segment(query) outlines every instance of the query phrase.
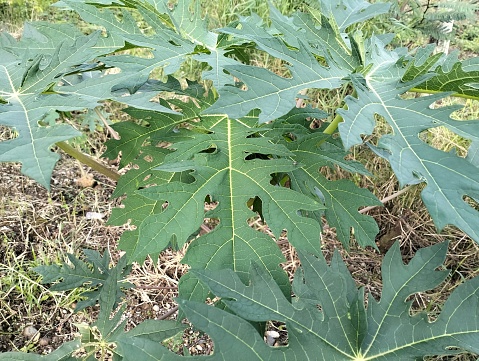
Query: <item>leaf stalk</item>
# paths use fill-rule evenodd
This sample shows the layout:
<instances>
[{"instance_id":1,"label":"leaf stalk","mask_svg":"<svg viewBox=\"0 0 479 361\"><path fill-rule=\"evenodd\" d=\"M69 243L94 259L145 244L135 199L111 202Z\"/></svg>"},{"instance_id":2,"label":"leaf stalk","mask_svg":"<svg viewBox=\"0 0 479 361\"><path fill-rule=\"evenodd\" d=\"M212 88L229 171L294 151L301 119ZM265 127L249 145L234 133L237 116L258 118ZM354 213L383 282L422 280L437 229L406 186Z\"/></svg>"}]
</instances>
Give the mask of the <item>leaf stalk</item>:
<instances>
[{"instance_id":1,"label":"leaf stalk","mask_svg":"<svg viewBox=\"0 0 479 361\"><path fill-rule=\"evenodd\" d=\"M118 181L120 177L120 174L106 167L88 155L84 154L65 142L57 142L56 145L66 153L74 158L78 160L83 164L88 166L94 170L106 176L114 181Z\"/></svg>"}]
</instances>

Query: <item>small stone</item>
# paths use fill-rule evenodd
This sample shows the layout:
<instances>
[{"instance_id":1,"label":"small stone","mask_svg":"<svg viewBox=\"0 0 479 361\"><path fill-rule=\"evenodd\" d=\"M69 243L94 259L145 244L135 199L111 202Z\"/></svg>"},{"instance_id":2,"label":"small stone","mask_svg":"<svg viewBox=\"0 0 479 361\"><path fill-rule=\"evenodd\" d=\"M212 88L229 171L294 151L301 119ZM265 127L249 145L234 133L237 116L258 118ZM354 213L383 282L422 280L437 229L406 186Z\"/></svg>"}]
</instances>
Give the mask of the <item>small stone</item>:
<instances>
[{"instance_id":1,"label":"small stone","mask_svg":"<svg viewBox=\"0 0 479 361\"><path fill-rule=\"evenodd\" d=\"M160 307L158 305L154 305L153 307L153 311L158 312L160 311Z\"/></svg>"},{"instance_id":2,"label":"small stone","mask_svg":"<svg viewBox=\"0 0 479 361\"><path fill-rule=\"evenodd\" d=\"M28 337L26 338L32 339L38 332L38 331L35 327L31 326L26 326L23 331L23 336Z\"/></svg>"},{"instance_id":3,"label":"small stone","mask_svg":"<svg viewBox=\"0 0 479 361\"><path fill-rule=\"evenodd\" d=\"M86 212L85 217L87 219L94 219L99 220L105 217L105 214L96 212Z\"/></svg>"},{"instance_id":4,"label":"small stone","mask_svg":"<svg viewBox=\"0 0 479 361\"><path fill-rule=\"evenodd\" d=\"M280 335L277 331L271 330L266 332L266 335L271 337L275 339L279 338L280 336Z\"/></svg>"},{"instance_id":5,"label":"small stone","mask_svg":"<svg viewBox=\"0 0 479 361\"><path fill-rule=\"evenodd\" d=\"M199 345L196 345L196 349L199 351L202 351L203 349L203 347Z\"/></svg>"},{"instance_id":6,"label":"small stone","mask_svg":"<svg viewBox=\"0 0 479 361\"><path fill-rule=\"evenodd\" d=\"M46 346L50 343L50 339L46 337L42 337L41 339L40 337L39 344L41 346Z\"/></svg>"},{"instance_id":7,"label":"small stone","mask_svg":"<svg viewBox=\"0 0 479 361\"><path fill-rule=\"evenodd\" d=\"M266 342L269 346L273 346L275 344L276 338L277 340L280 336L280 335L277 331L269 330L271 331L266 331L265 336L266 334Z\"/></svg>"}]
</instances>

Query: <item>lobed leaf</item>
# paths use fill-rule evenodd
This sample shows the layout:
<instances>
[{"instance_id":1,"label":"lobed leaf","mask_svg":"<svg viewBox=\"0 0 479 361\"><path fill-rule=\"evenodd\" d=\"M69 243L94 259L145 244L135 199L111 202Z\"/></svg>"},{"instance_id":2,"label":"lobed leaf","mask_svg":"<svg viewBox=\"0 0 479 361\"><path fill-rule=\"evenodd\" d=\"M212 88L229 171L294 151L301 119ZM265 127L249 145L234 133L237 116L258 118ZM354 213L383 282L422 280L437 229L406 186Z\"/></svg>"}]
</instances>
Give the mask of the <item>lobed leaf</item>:
<instances>
[{"instance_id":1,"label":"lobed leaf","mask_svg":"<svg viewBox=\"0 0 479 361\"><path fill-rule=\"evenodd\" d=\"M424 82L415 86L415 89L428 92L454 92L453 96L463 96L475 99L479 99L479 60L476 58L472 58L461 61L458 60L458 53L454 52L446 57L444 56L434 69L435 75L429 78Z\"/></svg>"},{"instance_id":2,"label":"lobed leaf","mask_svg":"<svg viewBox=\"0 0 479 361\"><path fill-rule=\"evenodd\" d=\"M287 324L289 342L287 347L268 347L258 334L243 344L232 338L251 337L252 330L248 330L247 324L231 315L216 309L207 310L204 306L188 301L180 301L189 320L199 325L214 338L221 337L224 346L223 335L235 335L226 339L237 347L235 354L246 354L254 360L279 359L349 360L415 360L426 355L453 354L464 351L479 352L479 325L477 316L471 315L470 311L477 312L479 282L478 278L467 281L453 292L436 321L430 322L424 312L410 316L411 303L405 301L409 295L436 287L447 276L448 272L435 270L444 260L448 243L439 244L419 251L406 267L402 262L397 242L385 257L382 269L383 289L381 300L376 302L370 295L368 309L364 305L363 289L357 290L347 269L336 254L329 267L322 257L301 254L302 271L296 274L300 288L293 290L301 302L296 307L287 301L269 277L260 266L253 266L250 285L244 285L233 272L192 271L210 287L213 293L221 298L233 312L242 318L253 321L276 320ZM235 359L233 355L222 354L221 349L214 359ZM307 299L300 300L306 287ZM254 345L254 355L251 351L250 345Z\"/></svg>"},{"instance_id":3,"label":"lobed leaf","mask_svg":"<svg viewBox=\"0 0 479 361\"><path fill-rule=\"evenodd\" d=\"M346 179L331 181L321 174L321 167L339 165L344 169L356 172L364 172L358 165L344 160L346 155L341 144L337 144L323 133L317 133L287 144L288 148L294 153L294 159L303 166L291 172L291 188L313 197L325 205L325 215L331 227L335 227L337 236L345 247L349 248L351 232L361 247L369 246L376 247L374 240L379 230L376 222L372 217L358 213L358 208L366 206L378 206L383 205L368 189L357 187L354 183Z\"/></svg>"},{"instance_id":4,"label":"lobed leaf","mask_svg":"<svg viewBox=\"0 0 479 361\"><path fill-rule=\"evenodd\" d=\"M82 293L88 299L78 302L76 309L78 311L86 307L95 305L101 295L101 291L107 282L111 282L111 278L118 278L118 282L116 285L116 295L112 299L114 303L118 302L123 295L122 289L129 288L133 286L123 279L130 273L131 267L126 267L126 258L122 257L115 267L110 267L110 257L107 251L103 257L96 251L85 249L83 251L86 258L86 263L72 254L67 254L71 266L66 263L59 265L46 265L34 267L34 271L41 275L43 284L53 283L60 280L62 281L54 284L49 288L53 291L60 291L71 290L85 285L97 289L93 291ZM120 271L121 277L115 276Z\"/></svg>"},{"instance_id":5,"label":"lobed leaf","mask_svg":"<svg viewBox=\"0 0 479 361\"><path fill-rule=\"evenodd\" d=\"M442 98L443 94L411 99L401 99L400 95L425 79L420 77L411 82L401 83L405 70L397 61L398 55L381 49L381 45L378 41L372 45L378 49L376 54L386 60L379 64L364 78L357 76L351 77L358 97L346 97L347 110L338 110L345 120L339 126L341 136L346 147L362 143L361 134L371 134L374 127L374 114L382 116L391 127L393 132L382 136L374 149L389 161L401 185L423 183L427 184L421 194L427 208L439 230L450 224L457 226L479 243L479 235L474 225L479 215L478 211L466 201L465 197L479 198L479 174L477 167L467 160L452 153L447 153L432 147L422 140L420 134L430 128L444 126L455 133L477 142L479 135L479 127L477 121L455 121L449 116L457 107L430 108L432 103Z\"/></svg>"},{"instance_id":6,"label":"lobed leaf","mask_svg":"<svg viewBox=\"0 0 479 361\"><path fill-rule=\"evenodd\" d=\"M309 51L309 45L302 41L298 42L297 49L293 49L279 37L272 37L262 25L258 16L241 20L241 30L234 28L227 28L221 29L222 32L255 42L259 48L287 63L287 69L292 75L288 78L277 75L269 70L253 66L243 65L225 66L226 71L238 78L246 85L247 91L231 85L219 89L219 99L213 106L206 110L205 114L213 114L217 112L226 112L230 118L240 118L248 114L251 110L260 109L259 122L263 123L280 117L288 113L296 104L295 98L301 90L311 88L332 89L338 87L343 83L343 79L348 73L347 69L342 69L329 58L327 66L320 65L313 55Z\"/></svg>"},{"instance_id":7,"label":"lobed leaf","mask_svg":"<svg viewBox=\"0 0 479 361\"><path fill-rule=\"evenodd\" d=\"M99 37L99 33L92 33L91 35L78 37L72 45L64 41L60 43L55 47L41 53L35 54L29 59L15 49L13 51L9 45L4 48L13 58L0 62L0 97L5 103L0 103L0 124L14 129L19 134L16 138L0 142L0 160L9 162L18 161L22 163L22 172L48 188L53 168L59 157L49 149L54 143L72 138L81 134L69 125L60 124L50 125L43 125L42 121L52 109L63 111L81 110L89 105L86 101L73 97L67 97L56 94L45 94L46 91L64 75L71 71L74 67L90 59L99 51L94 49Z\"/></svg>"}]
</instances>

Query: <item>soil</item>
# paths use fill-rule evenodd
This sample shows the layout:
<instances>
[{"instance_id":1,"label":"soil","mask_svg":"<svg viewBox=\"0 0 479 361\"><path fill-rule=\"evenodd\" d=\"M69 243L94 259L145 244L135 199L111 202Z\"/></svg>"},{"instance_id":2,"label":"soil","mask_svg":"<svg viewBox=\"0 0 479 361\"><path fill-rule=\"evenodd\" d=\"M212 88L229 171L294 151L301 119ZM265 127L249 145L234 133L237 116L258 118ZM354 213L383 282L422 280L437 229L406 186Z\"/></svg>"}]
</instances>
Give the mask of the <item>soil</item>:
<instances>
[{"instance_id":1,"label":"soil","mask_svg":"<svg viewBox=\"0 0 479 361\"><path fill-rule=\"evenodd\" d=\"M45 354L79 334L76 324L93 322L98 310L94 307L75 314L74 309L79 296L72 293L53 294L45 287L39 285L40 277L29 268L33 265L65 261L58 256L68 253L80 254L83 248L110 251L114 260L118 258L117 242L126 227L114 227L105 223L112 209L121 202L110 197L116 184L107 178L81 167L77 161L63 157L56 168L53 176L51 192L21 174L19 164L0 164L0 266L0 328L0 352L22 350ZM400 242L403 258L406 263L419 248L428 246L447 239L451 240L450 251L445 264L452 271L446 282L437 289L411 297L414 309L427 309L433 314L440 311L440 306L455 287L466 279L476 276L479 270L478 245L460 232L451 228L446 230L447 236L439 236L417 195L407 195L368 212L378 221L381 231L377 238L378 247L385 252L395 240ZM127 328L133 327L145 319L175 318L178 279L188 268L180 263L181 255L166 249L160 256L160 261L149 259L142 265L135 264L128 280L137 287L127 291ZM341 254L358 285L364 287L371 297L379 299L381 291L380 265L383 255L372 249L362 249L354 245L347 252L336 239L334 231L326 226L323 238L323 251L329 261L336 250ZM179 353L210 354L214 346L207 336L189 327L179 342L170 347ZM299 264L296 254L284 235L277 241L287 260L282 266L292 277ZM13 268L31 280L34 287L8 284ZM287 345L287 331L282 324L271 322L267 329L278 331L280 336L275 345ZM378 190L380 199L392 193L398 186L393 182ZM258 219L251 225L268 233L267 227ZM476 360L472 356L464 355L453 360ZM370 188L372 180L364 179L362 186ZM87 212L94 212L98 219L90 219ZM415 198L413 204L407 201Z\"/></svg>"}]
</instances>

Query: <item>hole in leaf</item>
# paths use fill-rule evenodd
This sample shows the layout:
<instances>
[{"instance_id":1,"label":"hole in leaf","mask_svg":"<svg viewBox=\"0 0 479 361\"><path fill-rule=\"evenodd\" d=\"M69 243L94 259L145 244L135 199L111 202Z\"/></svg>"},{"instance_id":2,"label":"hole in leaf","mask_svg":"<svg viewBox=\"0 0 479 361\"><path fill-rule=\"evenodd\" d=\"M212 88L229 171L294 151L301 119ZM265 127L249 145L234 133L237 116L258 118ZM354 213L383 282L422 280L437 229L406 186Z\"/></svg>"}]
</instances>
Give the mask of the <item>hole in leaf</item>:
<instances>
[{"instance_id":1,"label":"hole in leaf","mask_svg":"<svg viewBox=\"0 0 479 361\"><path fill-rule=\"evenodd\" d=\"M151 163L153 161L153 157L151 155L147 155L143 158L146 162Z\"/></svg>"},{"instance_id":2,"label":"hole in leaf","mask_svg":"<svg viewBox=\"0 0 479 361\"><path fill-rule=\"evenodd\" d=\"M383 136L390 134L394 134L393 129L386 120L385 118L378 114L374 114L374 120L371 125L371 129L367 129L367 133L372 133L369 135L362 135L362 138L365 143L370 143L375 146L377 146L379 139Z\"/></svg>"},{"instance_id":3,"label":"hole in leaf","mask_svg":"<svg viewBox=\"0 0 479 361\"><path fill-rule=\"evenodd\" d=\"M406 302L410 302L411 306L409 310L409 315L413 316L417 315L421 313L426 313L428 318L429 322L434 322L440 314L441 310L440 305L440 301L438 304L437 289L429 291L413 294L406 299Z\"/></svg>"},{"instance_id":4,"label":"hole in leaf","mask_svg":"<svg viewBox=\"0 0 479 361\"><path fill-rule=\"evenodd\" d=\"M162 341L162 345L169 349L171 351L182 356L205 355L211 355L214 351L214 344L209 335L193 327L190 327L181 332L169 338Z\"/></svg>"},{"instance_id":5,"label":"hole in leaf","mask_svg":"<svg viewBox=\"0 0 479 361\"><path fill-rule=\"evenodd\" d=\"M473 198L466 195L462 197L465 202L476 210L479 211L479 200L477 200Z\"/></svg>"},{"instance_id":6,"label":"hole in leaf","mask_svg":"<svg viewBox=\"0 0 479 361\"><path fill-rule=\"evenodd\" d=\"M431 128L424 131L419 134L419 138L424 142L434 148L446 152L453 152L457 155L461 157L465 157L467 155L467 151L470 145L470 141L454 133L445 127L441 126L439 127Z\"/></svg>"},{"instance_id":7,"label":"hole in leaf","mask_svg":"<svg viewBox=\"0 0 479 361\"><path fill-rule=\"evenodd\" d=\"M218 149L217 148L216 144L211 144L209 148L202 150L200 153L212 154L216 153Z\"/></svg>"},{"instance_id":8,"label":"hole in leaf","mask_svg":"<svg viewBox=\"0 0 479 361\"><path fill-rule=\"evenodd\" d=\"M455 351L462 351L464 350L458 347L453 346L449 346L445 348L448 350Z\"/></svg>"},{"instance_id":9,"label":"hole in leaf","mask_svg":"<svg viewBox=\"0 0 479 361\"><path fill-rule=\"evenodd\" d=\"M203 224L201 226L198 234L202 235L210 232L216 228L220 222L220 218L208 217L208 214L214 210L219 204L219 202L213 201L211 195L208 195L205 199L205 204L204 208L205 212L205 216Z\"/></svg>"},{"instance_id":10,"label":"hole in leaf","mask_svg":"<svg viewBox=\"0 0 479 361\"><path fill-rule=\"evenodd\" d=\"M20 135L18 133L15 129L9 127L1 126L0 127L0 141L9 140L11 140L16 138Z\"/></svg>"},{"instance_id":11,"label":"hole in leaf","mask_svg":"<svg viewBox=\"0 0 479 361\"><path fill-rule=\"evenodd\" d=\"M251 160L256 159L269 160L269 156L263 154L257 153L249 153L245 158L245 160Z\"/></svg>"},{"instance_id":12,"label":"hole in leaf","mask_svg":"<svg viewBox=\"0 0 479 361\"><path fill-rule=\"evenodd\" d=\"M262 202L261 198L257 197L249 199L247 203L247 207L251 209L254 212L258 214L261 220L264 220L262 212Z\"/></svg>"},{"instance_id":13,"label":"hole in leaf","mask_svg":"<svg viewBox=\"0 0 479 361\"><path fill-rule=\"evenodd\" d=\"M277 321L269 321L266 325L266 330L264 336L264 340L266 344L273 347L284 346L288 346L288 332L285 323Z\"/></svg>"}]
</instances>

